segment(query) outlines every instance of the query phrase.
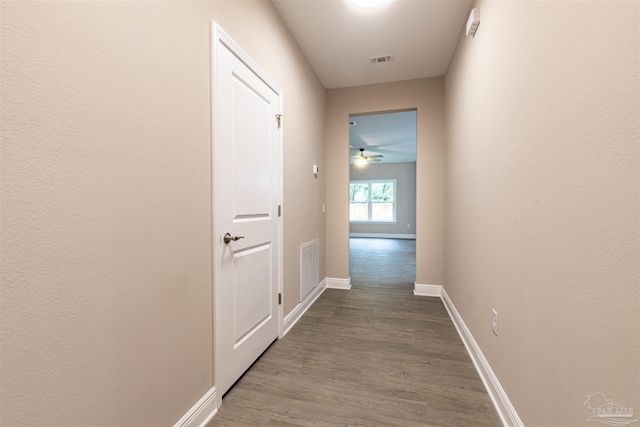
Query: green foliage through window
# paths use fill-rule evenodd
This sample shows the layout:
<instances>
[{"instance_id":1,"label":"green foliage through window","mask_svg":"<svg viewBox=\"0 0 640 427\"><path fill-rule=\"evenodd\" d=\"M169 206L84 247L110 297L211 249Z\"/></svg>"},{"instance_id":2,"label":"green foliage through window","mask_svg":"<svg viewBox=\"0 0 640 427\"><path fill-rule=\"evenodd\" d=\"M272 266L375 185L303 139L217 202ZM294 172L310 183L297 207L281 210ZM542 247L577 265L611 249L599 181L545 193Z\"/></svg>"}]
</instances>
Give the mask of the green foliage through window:
<instances>
[{"instance_id":1,"label":"green foliage through window","mask_svg":"<svg viewBox=\"0 0 640 427\"><path fill-rule=\"evenodd\" d=\"M394 184L391 182L385 182L383 183L372 183L371 188L372 197L371 200L374 201L384 201L386 202L394 200Z\"/></svg>"},{"instance_id":2,"label":"green foliage through window","mask_svg":"<svg viewBox=\"0 0 640 427\"><path fill-rule=\"evenodd\" d=\"M395 181L352 181L350 184L350 221L363 222L371 221L376 222L391 222L395 221Z\"/></svg>"},{"instance_id":3,"label":"green foliage through window","mask_svg":"<svg viewBox=\"0 0 640 427\"><path fill-rule=\"evenodd\" d=\"M350 186L350 202L367 202L369 199L369 183L363 184L355 184L351 183Z\"/></svg>"}]
</instances>

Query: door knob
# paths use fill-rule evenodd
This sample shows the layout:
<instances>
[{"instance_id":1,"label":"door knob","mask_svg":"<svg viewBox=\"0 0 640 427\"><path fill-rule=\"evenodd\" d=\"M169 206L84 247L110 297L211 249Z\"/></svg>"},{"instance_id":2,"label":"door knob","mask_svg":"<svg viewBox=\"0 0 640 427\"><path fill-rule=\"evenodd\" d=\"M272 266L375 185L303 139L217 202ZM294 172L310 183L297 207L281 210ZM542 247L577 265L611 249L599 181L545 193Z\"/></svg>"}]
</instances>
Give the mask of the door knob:
<instances>
[{"instance_id":1,"label":"door knob","mask_svg":"<svg viewBox=\"0 0 640 427\"><path fill-rule=\"evenodd\" d=\"M231 236L230 233L226 233L223 238L223 240L225 244L229 244L232 241L236 241L244 238L244 236Z\"/></svg>"}]
</instances>

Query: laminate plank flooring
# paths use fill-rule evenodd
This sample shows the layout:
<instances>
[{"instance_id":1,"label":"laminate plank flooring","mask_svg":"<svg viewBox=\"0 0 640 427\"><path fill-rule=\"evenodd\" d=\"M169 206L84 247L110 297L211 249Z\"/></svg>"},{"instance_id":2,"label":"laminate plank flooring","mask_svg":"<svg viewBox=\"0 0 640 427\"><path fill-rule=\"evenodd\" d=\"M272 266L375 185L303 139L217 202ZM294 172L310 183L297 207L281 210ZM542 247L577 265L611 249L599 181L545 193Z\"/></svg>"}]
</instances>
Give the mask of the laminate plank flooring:
<instances>
[{"instance_id":1,"label":"laminate plank flooring","mask_svg":"<svg viewBox=\"0 0 640 427\"><path fill-rule=\"evenodd\" d=\"M395 242L374 242L368 238L361 250L369 261L361 274L352 269L352 289L348 291L327 289L284 338L275 342L250 369L223 399L223 405L208 426L467 426L481 427L502 425L499 418L465 348L440 299L412 296L415 254L412 273L407 257L416 246L408 240L384 254L373 255L364 249L391 245ZM355 246L352 241L351 252L353 258Z\"/></svg>"},{"instance_id":2,"label":"laminate plank flooring","mask_svg":"<svg viewBox=\"0 0 640 427\"><path fill-rule=\"evenodd\" d=\"M350 238L350 274L352 285L365 285L369 287L395 287L399 285L414 284L416 275L416 257L415 240L403 239L357 238Z\"/></svg>"}]
</instances>

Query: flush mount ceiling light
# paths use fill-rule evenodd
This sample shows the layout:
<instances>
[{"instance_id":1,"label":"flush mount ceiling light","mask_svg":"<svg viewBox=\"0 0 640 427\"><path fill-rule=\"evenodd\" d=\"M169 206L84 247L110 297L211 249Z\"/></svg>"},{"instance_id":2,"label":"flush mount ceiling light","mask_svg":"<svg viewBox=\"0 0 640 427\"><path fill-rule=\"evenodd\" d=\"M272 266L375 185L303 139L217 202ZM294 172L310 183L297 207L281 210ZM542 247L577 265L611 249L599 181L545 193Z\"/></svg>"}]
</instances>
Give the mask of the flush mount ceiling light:
<instances>
[{"instance_id":1,"label":"flush mount ceiling light","mask_svg":"<svg viewBox=\"0 0 640 427\"><path fill-rule=\"evenodd\" d=\"M387 3L391 0L349 0L350 3L358 7L363 8L374 8L382 5L383 4Z\"/></svg>"}]
</instances>

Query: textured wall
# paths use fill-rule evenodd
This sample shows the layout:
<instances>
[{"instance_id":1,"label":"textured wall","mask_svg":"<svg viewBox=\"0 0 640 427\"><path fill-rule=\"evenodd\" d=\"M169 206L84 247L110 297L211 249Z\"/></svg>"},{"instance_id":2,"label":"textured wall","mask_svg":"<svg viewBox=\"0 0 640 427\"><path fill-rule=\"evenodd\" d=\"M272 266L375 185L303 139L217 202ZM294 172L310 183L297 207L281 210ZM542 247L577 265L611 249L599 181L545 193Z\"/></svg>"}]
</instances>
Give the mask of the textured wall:
<instances>
[{"instance_id":1,"label":"textured wall","mask_svg":"<svg viewBox=\"0 0 640 427\"><path fill-rule=\"evenodd\" d=\"M363 168L360 168L354 165L350 165L350 180L363 180L396 179L396 222L388 224L380 223L376 224L356 223L350 223L350 233L373 233L396 234L415 234L416 210L416 163L384 163L378 164L372 163Z\"/></svg>"},{"instance_id":2,"label":"textured wall","mask_svg":"<svg viewBox=\"0 0 640 427\"><path fill-rule=\"evenodd\" d=\"M446 132L445 173L445 288L473 334L526 426L586 426L591 412L583 403L589 394L600 392L638 413L640 406L639 338L640 332L639 219L639 2L526 2L478 1L482 20L475 38L462 36L445 79ZM491 308L499 312L499 337L491 333Z\"/></svg>"},{"instance_id":3,"label":"textured wall","mask_svg":"<svg viewBox=\"0 0 640 427\"><path fill-rule=\"evenodd\" d=\"M416 281L421 284L442 284L442 254L443 176L444 106L444 79L440 77L400 82L327 90L326 136L327 188L327 204L326 227L332 232L327 234L327 277L349 278L349 216L348 212L349 150L349 114L417 109L416 232Z\"/></svg>"},{"instance_id":4,"label":"textured wall","mask_svg":"<svg viewBox=\"0 0 640 427\"><path fill-rule=\"evenodd\" d=\"M270 1L202 1L198 2L2 2L2 77L1 261L0 318L1 329L0 422L3 426L30 425L101 425L154 426L174 424L212 385L212 307L210 21L215 19L284 90L285 304L288 312L299 298L299 244L324 235L322 214L323 180L312 178L311 163L324 164L324 90Z\"/></svg>"}]
</instances>

